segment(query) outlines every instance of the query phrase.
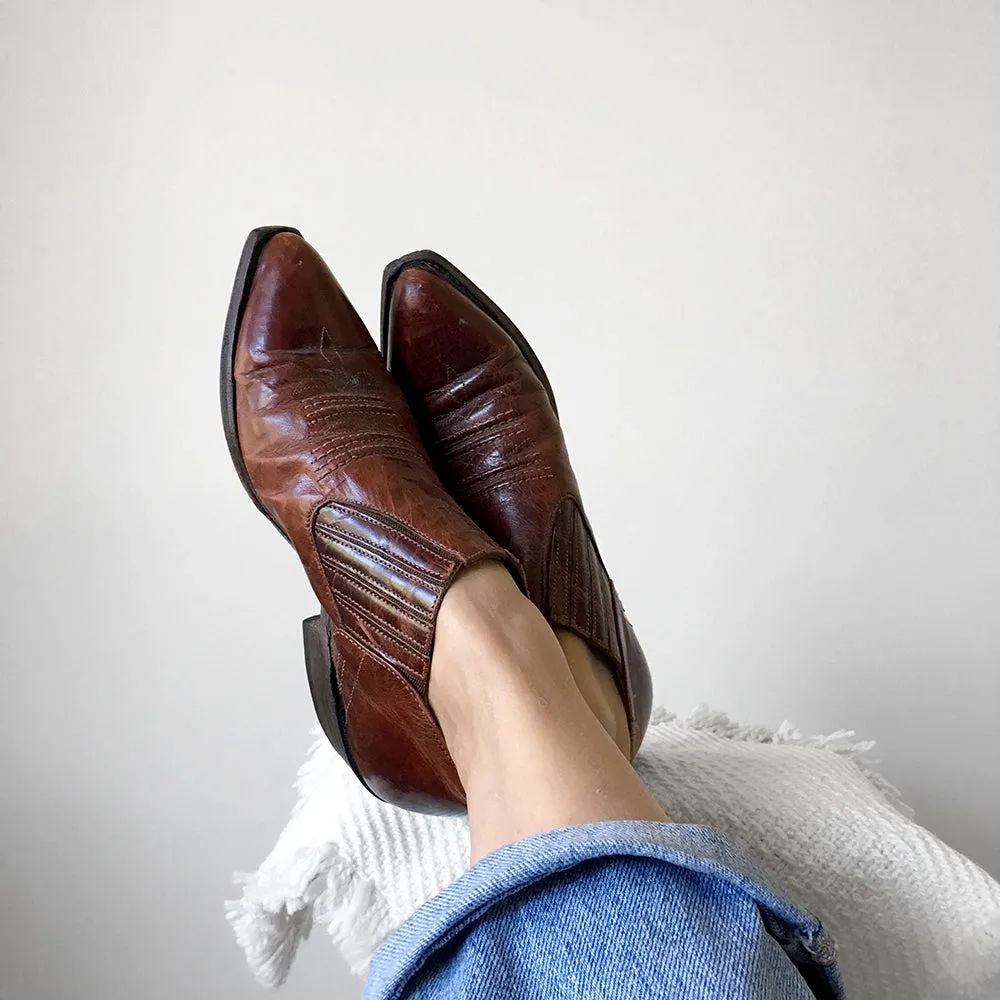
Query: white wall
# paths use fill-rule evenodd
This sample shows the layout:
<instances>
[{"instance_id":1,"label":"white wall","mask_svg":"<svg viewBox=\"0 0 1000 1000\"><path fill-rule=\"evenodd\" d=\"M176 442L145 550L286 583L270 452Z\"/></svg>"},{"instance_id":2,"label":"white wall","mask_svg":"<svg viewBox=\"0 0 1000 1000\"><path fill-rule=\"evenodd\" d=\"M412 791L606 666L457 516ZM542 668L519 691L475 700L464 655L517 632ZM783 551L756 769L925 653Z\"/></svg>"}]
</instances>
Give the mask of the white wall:
<instances>
[{"instance_id":1,"label":"white wall","mask_svg":"<svg viewBox=\"0 0 1000 1000\"><path fill-rule=\"evenodd\" d=\"M0 683L0 992L6 1000L254 997L257 993L221 915L231 870L257 864L284 821L311 717L299 652L299 620L316 607L293 555L247 501L229 464L216 409L217 352L233 269L246 230L261 223L297 224L325 255L368 322L375 324L380 273L387 259L425 245L441 250L486 287L530 336L551 374L595 529L655 668L658 699L682 713L704 700L746 721L794 720L810 732L849 727L879 741L883 766L930 828L999 873L996 751L1000 697L1000 8L991 0L961 2L556 2L39 2L10 0L0 10L3 139L0 238L3 332L3 667ZM319 934L305 950L285 997L361 995Z\"/></svg>"}]
</instances>

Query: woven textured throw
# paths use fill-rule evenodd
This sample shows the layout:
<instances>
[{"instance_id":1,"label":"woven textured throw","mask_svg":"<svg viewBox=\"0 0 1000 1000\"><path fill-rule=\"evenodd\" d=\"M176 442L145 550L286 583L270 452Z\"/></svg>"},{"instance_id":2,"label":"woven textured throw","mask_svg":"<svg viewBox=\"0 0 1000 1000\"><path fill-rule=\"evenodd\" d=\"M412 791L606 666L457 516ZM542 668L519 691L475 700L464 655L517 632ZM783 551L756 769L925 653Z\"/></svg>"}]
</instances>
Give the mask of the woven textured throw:
<instances>
[{"instance_id":1,"label":"woven textured throw","mask_svg":"<svg viewBox=\"0 0 1000 1000\"><path fill-rule=\"evenodd\" d=\"M734 724L722 713L702 709L684 721L658 710L636 763L638 773L677 822L711 825L737 841L756 861L778 892L819 917L836 941L847 994L853 1000L998 1000L1000 996L1000 883L916 823L894 789L865 763L872 744L854 742L849 731L808 739L787 723L775 730ZM324 739L317 739L298 777L298 804L274 848L255 874L237 876L243 896L227 905L228 916L254 974L263 985L279 986L288 974L299 946L316 924L326 929L354 971L363 975L373 950L424 902L457 878L468 866L468 831L465 819L415 815L380 802L366 792Z\"/></svg>"}]
</instances>

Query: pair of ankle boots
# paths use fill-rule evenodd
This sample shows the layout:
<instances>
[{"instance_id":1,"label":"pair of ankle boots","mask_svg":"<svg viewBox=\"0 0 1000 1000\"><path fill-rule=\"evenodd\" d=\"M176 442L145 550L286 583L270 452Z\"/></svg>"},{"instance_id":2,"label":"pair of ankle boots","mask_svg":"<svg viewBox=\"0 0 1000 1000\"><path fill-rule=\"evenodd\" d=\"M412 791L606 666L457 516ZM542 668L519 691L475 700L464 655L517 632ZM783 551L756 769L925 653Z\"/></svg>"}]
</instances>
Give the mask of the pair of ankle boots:
<instances>
[{"instance_id":1,"label":"pair of ankle boots","mask_svg":"<svg viewBox=\"0 0 1000 1000\"><path fill-rule=\"evenodd\" d=\"M422 812L455 812L464 806L463 788L427 699L436 617L446 590L461 570L482 560L499 560L551 624L579 635L611 665L625 706L634 756L648 724L652 698L648 667L594 542L567 454L551 386L534 352L507 316L463 274L433 251L415 252L388 265L382 279L381 354L352 305L316 251L293 229L269 226L250 233L238 268L223 343L221 385L224 427L233 460L251 499L296 549L324 612L304 623L308 677L316 711L327 736L367 788L382 800Z\"/></svg>"}]
</instances>

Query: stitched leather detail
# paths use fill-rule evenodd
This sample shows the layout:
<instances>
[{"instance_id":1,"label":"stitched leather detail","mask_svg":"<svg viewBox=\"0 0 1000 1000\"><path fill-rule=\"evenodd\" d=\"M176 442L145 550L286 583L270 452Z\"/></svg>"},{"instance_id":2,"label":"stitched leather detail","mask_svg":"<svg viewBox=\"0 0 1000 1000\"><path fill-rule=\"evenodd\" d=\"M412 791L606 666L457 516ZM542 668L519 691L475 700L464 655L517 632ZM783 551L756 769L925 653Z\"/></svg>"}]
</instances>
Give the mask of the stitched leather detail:
<instances>
[{"instance_id":1,"label":"stitched leather detail","mask_svg":"<svg viewBox=\"0 0 1000 1000\"><path fill-rule=\"evenodd\" d=\"M476 460L475 455L494 454L501 451L517 452L530 446L530 434L529 429L512 422L501 427L492 429L490 433L471 436L447 451L447 460L452 463L463 461L469 452L475 452L472 461Z\"/></svg>"},{"instance_id":2,"label":"stitched leather detail","mask_svg":"<svg viewBox=\"0 0 1000 1000\"><path fill-rule=\"evenodd\" d=\"M471 368L457 373L459 377L450 379L440 386L425 393L429 413L442 409L450 410L471 400L477 400L487 393L496 398L516 396L522 393L525 387L525 371L520 353L513 344L505 343L496 348L490 356Z\"/></svg>"},{"instance_id":3,"label":"stitched leather detail","mask_svg":"<svg viewBox=\"0 0 1000 1000\"><path fill-rule=\"evenodd\" d=\"M359 440L329 453L320 461L314 463L316 474L321 480L328 479L336 471L351 463L367 457L388 457L405 459L419 454L410 443L392 437L371 435L363 440Z\"/></svg>"},{"instance_id":4,"label":"stitched leather detail","mask_svg":"<svg viewBox=\"0 0 1000 1000\"><path fill-rule=\"evenodd\" d=\"M401 520L372 507L339 501L330 501L317 512L314 525L325 534L360 543L421 574L427 579L438 580L449 574L455 563L455 554L449 549L422 535Z\"/></svg>"},{"instance_id":5,"label":"stitched leather detail","mask_svg":"<svg viewBox=\"0 0 1000 1000\"><path fill-rule=\"evenodd\" d=\"M385 615L380 618L354 599L345 587L338 587L335 596L342 613L339 625L359 635L372 629L391 642L397 653L394 657L401 665L417 674L422 676L420 669L412 665L413 657L421 657L426 655L427 650L414 643L403 631L386 620ZM405 655L407 659L400 659L399 653Z\"/></svg>"},{"instance_id":6,"label":"stitched leather detail","mask_svg":"<svg viewBox=\"0 0 1000 1000\"><path fill-rule=\"evenodd\" d=\"M570 563L573 526L568 514L564 514L561 506L557 511L556 519L551 532L549 566L549 576L546 582L545 593L537 596L539 600L544 599L547 603L548 613L554 621L564 621L570 619L570 587L555 585L556 581L564 581L570 578L571 570Z\"/></svg>"},{"instance_id":7,"label":"stitched leather detail","mask_svg":"<svg viewBox=\"0 0 1000 1000\"><path fill-rule=\"evenodd\" d=\"M376 510L333 501L317 511L314 523L315 544L335 595L351 613L350 631L363 641L371 641L369 632L377 633L382 639L395 638L394 658L406 664L407 673L425 684L428 671L436 610L457 565L454 557L404 524Z\"/></svg>"},{"instance_id":8,"label":"stitched leather detail","mask_svg":"<svg viewBox=\"0 0 1000 1000\"><path fill-rule=\"evenodd\" d=\"M598 620L603 624L602 641L607 648L614 648L615 637L614 632L614 618L612 608L611 583L606 574L598 574L595 596L599 603Z\"/></svg>"},{"instance_id":9,"label":"stitched leather detail","mask_svg":"<svg viewBox=\"0 0 1000 1000\"><path fill-rule=\"evenodd\" d=\"M415 450L412 441L402 434L373 429L367 429L351 434L340 434L334 443L318 449L314 452L313 459L317 466L321 466L333 456L344 453L372 444L376 445L383 442L390 446L399 446L409 451Z\"/></svg>"},{"instance_id":10,"label":"stitched leather detail","mask_svg":"<svg viewBox=\"0 0 1000 1000\"><path fill-rule=\"evenodd\" d=\"M430 621L430 614L421 613L420 608L395 598L390 590L377 581L343 561L321 555L321 562L330 573L331 585L338 593L348 589L348 592L360 590L366 595L373 606L383 609L386 614L402 615L418 629L426 627Z\"/></svg>"},{"instance_id":11,"label":"stitched leather detail","mask_svg":"<svg viewBox=\"0 0 1000 1000\"><path fill-rule=\"evenodd\" d=\"M517 423L519 415L513 408L508 408L494 414L485 420L478 422L464 422L450 433L439 438L437 442L438 447L445 453L452 455L468 446L492 435L503 431L508 425Z\"/></svg>"},{"instance_id":12,"label":"stitched leather detail","mask_svg":"<svg viewBox=\"0 0 1000 1000\"><path fill-rule=\"evenodd\" d=\"M358 384L341 391L326 388L324 382L318 380L316 367L308 370L308 394L301 395L300 404L305 424L316 443L310 454L310 462L318 479L323 482L343 467L362 458L373 456L426 460L419 443L410 431L399 422L398 414L373 382L374 376L362 373ZM343 376L331 371L330 384L335 385Z\"/></svg>"},{"instance_id":13,"label":"stitched leather detail","mask_svg":"<svg viewBox=\"0 0 1000 1000\"><path fill-rule=\"evenodd\" d=\"M394 409L374 394L360 394L329 392L323 392L302 400L303 409L309 421L317 421L327 418L337 418L346 412L368 411L366 412L392 414Z\"/></svg>"},{"instance_id":14,"label":"stitched leather detail","mask_svg":"<svg viewBox=\"0 0 1000 1000\"><path fill-rule=\"evenodd\" d=\"M418 571L401 569L401 567L411 565L406 561L398 557L391 562L384 556L379 554L379 550L372 550L356 537L348 532L347 537L338 537L332 533L326 532L327 541L330 546L349 550L353 554L362 559L372 560L394 573L405 577L417 587L428 583L433 584L434 580ZM316 529L323 533L323 529Z\"/></svg>"},{"instance_id":15,"label":"stitched leather detail","mask_svg":"<svg viewBox=\"0 0 1000 1000\"><path fill-rule=\"evenodd\" d=\"M402 520L390 517L379 510L342 502L329 502L316 514L316 524L330 531L339 531L356 539L364 539L383 530L390 532L395 529L407 535L410 545L431 561L430 565L439 565L433 561L438 560L445 564L452 563L456 554L450 549L434 543ZM351 526L355 520L362 526L359 530L352 530ZM411 561L410 566L420 569L422 565ZM428 567L427 573L434 576L434 571Z\"/></svg>"},{"instance_id":16,"label":"stitched leather detail","mask_svg":"<svg viewBox=\"0 0 1000 1000\"><path fill-rule=\"evenodd\" d=\"M610 594L610 582L601 561L589 527L576 500L568 496L558 506L550 540L549 572L542 609L552 623L571 630L596 647L617 665L621 660L617 629Z\"/></svg>"},{"instance_id":17,"label":"stitched leather detail","mask_svg":"<svg viewBox=\"0 0 1000 1000\"><path fill-rule=\"evenodd\" d=\"M344 704L348 736L353 750L370 763L369 784L377 794L404 807L425 803L426 799L464 803L464 791L439 729L424 704L424 694L414 688L413 684L386 664L377 647L372 647L342 631L336 631L330 639L338 651L335 657ZM401 769L398 761L409 761L409 768Z\"/></svg>"},{"instance_id":18,"label":"stitched leather detail","mask_svg":"<svg viewBox=\"0 0 1000 1000\"><path fill-rule=\"evenodd\" d=\"M471 477L465 482L464 498L471 499L487 491L494 490L511 483L533 481L550 477L551 473L550 467L542 464L540 456L536 455L527 459L502 465Z\"/></svg>"}]
</instances>

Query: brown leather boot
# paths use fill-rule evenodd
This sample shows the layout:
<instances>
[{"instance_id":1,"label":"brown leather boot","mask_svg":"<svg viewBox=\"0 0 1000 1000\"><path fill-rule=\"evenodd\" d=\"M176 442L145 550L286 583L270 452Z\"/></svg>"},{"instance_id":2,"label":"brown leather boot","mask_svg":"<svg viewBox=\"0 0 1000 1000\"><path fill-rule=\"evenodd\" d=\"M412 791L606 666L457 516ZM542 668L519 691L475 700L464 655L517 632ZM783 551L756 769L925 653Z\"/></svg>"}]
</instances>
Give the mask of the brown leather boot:
<instances>
[{"instance_id":1,"label":"brown leather boot","mask_svg":"<svg viewBox=\"0 0 1000 1000\"><path fill-rule=\"evenodd\" d=\"M307 665L315 706L326 734L366 786L380 798L408 808L431 812L458 811L465 799L461 783L426 698L436 616L444 593L460 569L483 559L501 559L521 583L518 564L469 519L449 495L434 472L404 398L386 370L371 336L320 257L295 230L272 227L251 232L238 270L223 345L221 389L225 430L233 460L251 499L296 548L326 615L306 623Z\"/></svg>"},{"instance_id":2,"label":"brown leather boot","mask_svg":"<svg viewBox=\"0 0 1000 1000\"><path fill-rule=\"evenodd\" d=\"M651 709L651 682L648 666L596 547L565 447L552 391L542 366L521 333L498 307L451 263L432 251L421 251L396 260L385 269L382 298L382 347L388 368L402 388L437 469L450 493L488 534L518 558L524 568L528 594L552 625L574 632L612 664L627 713L634 757L646 730Z\"/></svg>"}]
</instances>

